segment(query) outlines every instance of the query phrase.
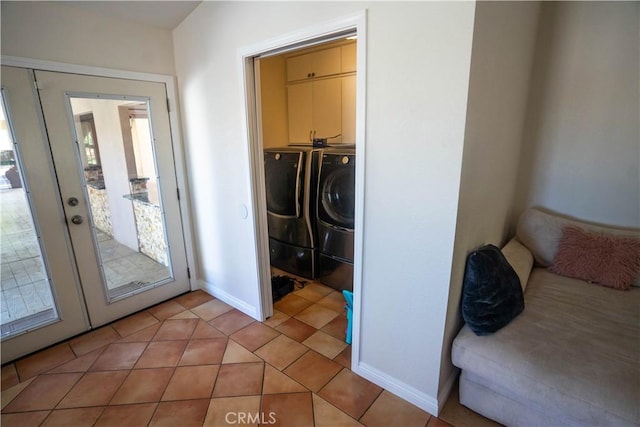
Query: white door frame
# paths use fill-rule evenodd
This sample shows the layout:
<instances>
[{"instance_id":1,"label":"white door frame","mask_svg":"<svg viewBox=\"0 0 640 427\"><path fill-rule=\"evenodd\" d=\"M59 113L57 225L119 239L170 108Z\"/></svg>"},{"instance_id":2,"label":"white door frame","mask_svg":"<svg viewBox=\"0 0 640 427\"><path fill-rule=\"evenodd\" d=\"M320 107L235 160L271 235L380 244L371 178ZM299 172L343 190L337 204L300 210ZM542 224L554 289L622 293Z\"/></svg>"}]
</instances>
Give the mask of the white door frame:
<instances>
[{"instance_id":1,"label":"white door frame","mask_svg":"<svg viewBox=\"0 0 640 427\"><path fill-rule=\"evenodd\" d=\"M250 178L252 184L250 202L253 213L258 275L257 282L260 288L255 291L261 296L258 316L262 321L273 314L268 238L267 215L262 141L260 137L261 127L258 122L257 101L259 96L258 77L254 64L255 57L280 53L324 42L342 33L355 30L357 34L356 139L357 151L355 185L356 191L354 229L354 269L353 286L354 292L352 329L352 370L358 374L358 366L360 343L360 325L362 277L364 215L364 193L366 146L365 142L366 106L366 56L367 46L366 9L358 13L308 27L273 39L263 41L238 50L240 72L243 77L241 81L245 101L243 105L246 122L243 128L248 146Z\"/></svg>"},{"instance_id":2,"label":"white door frame","mask_svg":"<svg viewBox=\"0 0 640 427\"><path fill-rule=\"evenodd\" d=\"M184 146L181 136L181 130L176 85L174 76L158 74L137 72L98 67L41 60L29 58L1 55L0 62L4 65L29 69L95 76L164 83L166 88L171 130L172 146L178 187L181 196L179 201L181 216L182 230L184 235L187 264L190 269L194 269L197 264L195 263L194 246L189 199L189 187L187 178ZM191 290L195 290L194 286L197 271L191 270L189 281Z\"/></svg>"}]
</instances>

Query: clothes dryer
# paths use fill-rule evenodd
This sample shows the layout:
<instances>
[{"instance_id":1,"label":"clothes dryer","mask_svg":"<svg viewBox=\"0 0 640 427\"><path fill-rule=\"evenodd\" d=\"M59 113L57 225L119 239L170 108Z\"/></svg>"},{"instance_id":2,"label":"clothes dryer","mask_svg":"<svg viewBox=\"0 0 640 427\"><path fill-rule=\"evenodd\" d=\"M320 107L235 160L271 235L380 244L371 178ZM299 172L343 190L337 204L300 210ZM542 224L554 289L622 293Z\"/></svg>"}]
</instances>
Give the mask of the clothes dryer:
<instances>
[{"instance_id":1,"label":"clothes dryer","mask_svg":"<svg viewBox=\"0 0 640 427\"><path fill-rule=\"evenodd\" d=\"M338 290L353 290L354 217L355 211L355 164L356 154L354 148L328 148L319 153L320 160L319 165L316 213L317 211L316 227L318 235L318 263L317 276L318 280Z\"/></svg>"},{"instance_id":2,"label":"clothes dryer","mask_svg":"<svg viewBox=\"0 0 640 427\"><path fill-rule=\"evenodd\" d=\"M311 147L282 147L264 149L264 158L270 255L271 265L291 273L311 279L315 278L316 262L315 210L318 152Z\"/></svg>"}]
</instances>

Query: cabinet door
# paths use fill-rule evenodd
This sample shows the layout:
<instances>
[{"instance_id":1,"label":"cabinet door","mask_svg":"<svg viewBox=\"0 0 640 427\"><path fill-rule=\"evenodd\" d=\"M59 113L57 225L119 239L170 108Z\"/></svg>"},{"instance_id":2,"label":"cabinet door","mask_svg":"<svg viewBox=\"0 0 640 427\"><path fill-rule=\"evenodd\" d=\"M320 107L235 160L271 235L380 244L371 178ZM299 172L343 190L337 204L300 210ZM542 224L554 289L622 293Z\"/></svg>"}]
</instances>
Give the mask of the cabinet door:
<instances>
[{"instance_id":1,"label":"cabinet door","mask_svg":"<svg viewBox=\"0 0 640 427\"><path fill-rule=\"evenodd\" d=\"M342 110L342 83L340 78L313 81L313 99L312 108L313 126L316 138L326 138L341 134ZM336 143L341 142L340 138L328 141Z\"/></svg>"},{"instance_id":2,"label":"cabinet door","mask_svg":"<svg viewBox=\"0 0 640 427\"><path fill-rule=\"evenodd\" d=\"M355 144L355 140L356 134L355 130L356 116L356 76L350 76L341 78L342 82L342 143Z\"/></svg>"},{"instance_id":3,"label":"cabinet door","mask_svg":"<svg viewBox=\"0 0 640 427\"><path fill-rule=\"evenodd\" d=\"M312 61L312 69L313 77L320 77L338 74L341 72L341 51L339 47L335 48L327 49L310 54Z\"/></svg>"},{"instance_id":4,"label":"cabinet door","mask_svg":"<svg viewBox=\"0 0 640 427\"><path fill-rule=\"evenodd\" d=\"M312 65L312 59L310 54L302 55L291 57L287 59L287 81L291 82L292 81L303 80L309 78L309 73L311 73Z\"/></svg>"},{"instance_id":5,"label":"cabinet door","mask_svg":"<svg viewBox=\"0 0 640 427\"><path fill-rule=\"evenodd\" d=\"M356 52L356 43L352 44L341 46L341 73L355 72L357 67L356 66L357 61Z\"/></svg>"},{"instance_id":6,"label":"cabinet door","mask_svg":"<svg viewBox=\"0 0 640 427\"><path fill-rule=\"evenodd\" d=\"M287 86L288 98L288 113L289 143L310 143L310 133L313 128L313 115L312 111L313 95L313 82L306 82L304 83L295 84Z\"/></svg>"}]
</instances>

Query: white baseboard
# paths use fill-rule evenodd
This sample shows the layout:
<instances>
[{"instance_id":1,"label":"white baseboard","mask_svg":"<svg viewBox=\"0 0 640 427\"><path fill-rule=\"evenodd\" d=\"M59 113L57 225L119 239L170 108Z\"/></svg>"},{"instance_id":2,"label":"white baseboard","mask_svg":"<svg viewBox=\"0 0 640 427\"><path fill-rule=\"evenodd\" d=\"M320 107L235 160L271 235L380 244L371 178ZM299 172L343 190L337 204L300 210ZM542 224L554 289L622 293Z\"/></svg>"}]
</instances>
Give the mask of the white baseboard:
<instances>
[{"instance_id":1,"label":"white baseboard","mask_svg":"<svg viewBox=\"0 0 640 427\"><path fill-rule=\"evenodd\" d=\"M439 408L438 402L435 398L420 391L370 366L365 363L360 363L353 368L353 372L373 382L379 386L424 410L434 416L438 416Z\"/></svg>"},{"instance_id":2,"label":"white baseboard","mask_svg":"<svg viewBox=\"0 0 640 427\"><path fill-rule=\"evenodd\" d=\"M198 287L220 300L259 321L257 309L256 308L233 296L221 289L211 284L201 280L197 280Z\"/></svg>"}]
</instances>

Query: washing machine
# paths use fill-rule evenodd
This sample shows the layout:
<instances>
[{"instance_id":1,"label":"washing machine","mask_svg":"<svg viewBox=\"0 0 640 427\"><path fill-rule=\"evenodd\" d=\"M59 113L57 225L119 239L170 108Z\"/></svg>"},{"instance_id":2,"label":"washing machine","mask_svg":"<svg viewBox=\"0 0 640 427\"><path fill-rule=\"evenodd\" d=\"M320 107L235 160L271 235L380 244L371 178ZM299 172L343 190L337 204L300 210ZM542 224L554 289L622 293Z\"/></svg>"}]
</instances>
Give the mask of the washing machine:
<instances>
[{"instance_id":1,"label":"washing machine","mask_svg":"<svg viewBox=\"0 0 640 427\"><path fill-rule=\"evenodd\" d=\"M317 280L337 290L353 290L354 219L355 209L355 167L356 153L354 148L329 148L322 150L319 154L319 164L316 212L316 226L318 242L318 257Z\"/></svg>"},{"instance_id":2,"label":"washing machine","mask_svg":"<svg viewBox=\"0 0 640 427\"><path fill-rule=\"evenodd\" d=\"M314 279L316 274L316 264L315 209L319 152L311 147L282 147L264 149L264 159L270 255L271 265L293 274Z\"/></svg>"}]
</instances>

